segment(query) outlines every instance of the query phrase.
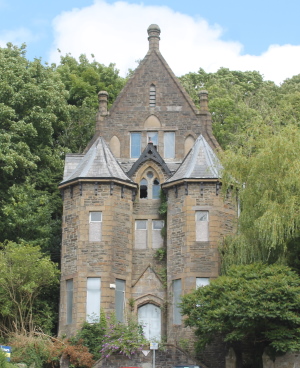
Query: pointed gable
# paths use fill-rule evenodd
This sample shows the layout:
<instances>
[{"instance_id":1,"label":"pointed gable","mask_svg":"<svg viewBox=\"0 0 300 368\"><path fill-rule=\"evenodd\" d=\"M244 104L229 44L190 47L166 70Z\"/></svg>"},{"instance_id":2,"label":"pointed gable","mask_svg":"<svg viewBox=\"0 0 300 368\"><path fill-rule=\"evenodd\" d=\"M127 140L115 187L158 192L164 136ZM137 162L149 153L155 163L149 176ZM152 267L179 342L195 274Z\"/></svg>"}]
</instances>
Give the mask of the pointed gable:
<instances>
[{"instance_id":1,"label":"pointed gable","mask_svg":"<svg viewBox=\"0 0 300 368\"><path fill-rule=\"evenodd\" d=\"M169 183L184 179L219 179L222 167L216 155L205 139L201 134L195 142L195 144L173 176L166 181L166 184Z\"/></svg>"},{"instance_id":2,"label":"pointed gable","mask_svg":"<svg viewBox=\"0 0 300 368\"><path fill-rule=\"evenodd\" d=\"M133 181L126 175L117 161L113 155L102 137L99 137L93 144L83 157L77 156L75 162L77 159L77 167L67 176L63 180L60 185L61 186L67 183L70 183L79 179L115 179L133 184Z\"/></svg>"},{"instance_id":3,"label":"pointed gable","mask_svg":"<svg viewBox=\"0 0 300 368\"><path fill-rule=\"evenodd\" d=\"M162 167L165 172L167 175L171 175L171 172L165 162L157 151L152 142L149 142L147 146L140 156L138 160L136 161L128 172L128 175L131 177L143 163L149 160L151 160L155 162Z\"/></svg>"},{"instance_id":4,"label":"pointed gable","mask_svg":"<svg viewBox=\"0 0 300 368\"><path fill-rule=\"evenodd\" d=\"M192 100L170 68L159 50L160 30L157 25L151 25L148 29L149 50L132 75L108 112L100 116L97 121L96 136L101 134L108 143L116 133L120 143L120 162L126 163L137 159L132 153L133 134L140 135L139 150L143 151L148 143L147 132L157 132L158 141L157 150L160 155L168 163L181 162L184 158L184 145L187 131L192 132L197 136L203 134L209 142L211 118L208 111L199 111ZM174 134L172 156L166 151L168 134Z\"/></svg>"}]
</instances>

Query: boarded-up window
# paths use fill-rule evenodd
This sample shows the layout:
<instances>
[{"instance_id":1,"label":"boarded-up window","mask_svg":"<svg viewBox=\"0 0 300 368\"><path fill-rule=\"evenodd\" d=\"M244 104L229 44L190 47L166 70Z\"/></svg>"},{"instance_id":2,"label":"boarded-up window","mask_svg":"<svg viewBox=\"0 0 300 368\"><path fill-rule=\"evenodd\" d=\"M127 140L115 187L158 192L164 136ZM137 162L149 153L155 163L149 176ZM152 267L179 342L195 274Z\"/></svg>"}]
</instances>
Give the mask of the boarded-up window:
<instances>
[{"instance_id":1,"label":"boarded-up window","mask_svg":"<svg viewBox=\"0 0 300 368\"><path fill-rule=\"evenodd\" d=\"M162 220L153 220L152 223L152 248L161 248L163 245L163 238L161 234L161 231L164 226L164 221Z\"/></svg>"},{"instance_id":2,"label":"boarded-up window","mask_svg":"<svg viewBox=\"0 0 300 368\"><path fill-rule=\"evenodd\" d=\"M208 211L196 211L196 241L209 241L209 215Z\"/></svg>"},{"instance_id":3,"label":"boarded-up window","mask_svg":"<svg viewBox=\"0 0 300 368\"><path fill-rule=\"evenodd\" d=\"M73 301L73 279L71 279L66 281L66 323L71 325L72 321Z\"/></svg>"},{"instance_id":4,"label":"boarded-up window","mask_svg":"<svg viewBox=\"0 0 300 368\"><path fill-rule=\"evenodd\" d=\"M138 249L146 249L147 247L147 225L148 221L146 220L136 220L135 223L135 248Z\"/></svg>"},{"instance_id":5,"label":"boarded-up window","mask_svg":"<svg viewBox=\"0 0 300 368\"><path fill-rule=\"evenodd\" d=\"M181 298L182 288L181 279L178 279L173 281L173 323L176 324L181 324L181 316L179 304L181 302Z\"/></svg>"},{"instance_id":6,"label":"boarded-up window","mask_svg":"<svg viewBox=\"0 0 300 368\"><path fill-rule=\"evenodd\" d=\"M210 278L198 277L196 279L196 288L197 288L209 285L210 282L209 279Z\"/></svg>"},{"instance_id":7,"label":"boarded-up window","mask_svg":"<svg viewBox=\"0 0 300 368\"><path fill-rule=\"evenodd\" d=\"M92 278L87 278L87 289L86 310L86 321L90 323L95 323L100 321L100 309L101 287L101 279L96 277L90 277Z\"/></svg>"},{"instance_id":8,"label":"boarded-up window","mask_svg":"<svg viewBox=\"0 0 300 368\"><path fill-rule=\"evenodd\" d=\"M116 317L119 322L124 322L125 299L125 282L124 280L116 279L115 299L115 307Z\"/></svg>"},{"instance_id":9,"label":"boarded-up window","mask_svg":"<svg viewBox=\"0 0 300 368\"><path fill-rule=\"evenodd\" d=\"M164 135L164 158L175 158L175 132L165 132Z\"/></svg>"},{"instance_id":10,"label":"boarded-up window","mask_svg":"<svg viewBox=\"0 0 300 368\"><path fill-rule=\"evenodd\" d=\"M102 212L98 212L94 211L89 213L89 241L93 242L94 241L101 241L102 237Z\"/></svg>"}]
</instances>

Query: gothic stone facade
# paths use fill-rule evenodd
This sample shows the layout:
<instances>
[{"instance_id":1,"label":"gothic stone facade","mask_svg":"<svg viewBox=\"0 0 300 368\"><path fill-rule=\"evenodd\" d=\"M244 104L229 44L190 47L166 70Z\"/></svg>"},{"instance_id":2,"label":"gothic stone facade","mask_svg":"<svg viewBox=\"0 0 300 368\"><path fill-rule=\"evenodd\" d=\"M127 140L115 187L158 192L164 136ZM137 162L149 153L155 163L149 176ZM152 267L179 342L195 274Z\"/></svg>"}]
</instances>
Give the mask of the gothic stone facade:
<instances>
[{"instance_id":1,"label":"gothic stone facade","mask_svg":"<svg viewBox=\"0 0 300 368\"><path fill-rule=\"evenodd\" d=\"M63 213L62 265L59 334L73 335L83 322L98 319L100 308L107 312L115 312L119 320L125 320L128 313L135 313L144 326L146 337L159 341L164 335L171 344L188 335L189 331L184 327L178 306L180 296L208 282L219 275L219 261L218 247L223 237L231 231L236 214L234 206L219 195L220 184L219 179L220 165L215 154L219 147L211 131L211 116L208 110L206 91L200 92L200 112L195 106L169 67L159 51L160 28L152 24L148 29L149 51L109 111L107 111L107 92L99 92L99 109L96 125L96 133L83 154L73 154L66 157L64 178L60 186L64 198ZM161 189L167 198L167 219L163 218L159 213ZM161 260L158 256L166 252L167 256ZM163 227L165 236L160 235Z\"/></svg>"}]
</instances>

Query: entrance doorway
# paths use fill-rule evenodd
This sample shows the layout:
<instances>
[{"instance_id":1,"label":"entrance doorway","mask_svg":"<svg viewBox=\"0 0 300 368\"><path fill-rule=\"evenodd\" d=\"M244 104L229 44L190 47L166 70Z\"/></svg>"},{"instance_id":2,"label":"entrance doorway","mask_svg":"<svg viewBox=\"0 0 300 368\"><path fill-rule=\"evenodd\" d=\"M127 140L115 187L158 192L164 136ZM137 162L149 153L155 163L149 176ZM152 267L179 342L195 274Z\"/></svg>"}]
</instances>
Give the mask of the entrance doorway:
<instances>
[{"instance_id":1,"label":"entrance doorway","mask_svg":"<svg viewBox=\"0 0 300 368\"><path fill-rule=\"evenodd\" d=\"M149 303L138 308L138 319L139 323L143 326L143 330L145 338L151 341L160 342L161 338L161 309L157 306L153 304Z\"/></svg>"}]
</instances>

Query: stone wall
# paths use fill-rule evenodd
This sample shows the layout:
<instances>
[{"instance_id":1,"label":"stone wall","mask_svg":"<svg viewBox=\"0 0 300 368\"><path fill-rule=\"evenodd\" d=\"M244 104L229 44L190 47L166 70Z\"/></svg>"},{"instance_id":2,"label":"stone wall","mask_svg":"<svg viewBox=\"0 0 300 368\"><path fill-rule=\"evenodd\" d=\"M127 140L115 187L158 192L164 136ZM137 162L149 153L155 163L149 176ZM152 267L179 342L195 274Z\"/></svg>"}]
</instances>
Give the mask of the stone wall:
<instances>
[{"instance_id":1,"label":"stone wall","mask_svg":"<svg viewBox=\"0 0 300 368\"><path fill-rule=\"evenodd\" d=\"M299 352L297 353L288 353L284 355L276 357L275 361L273 361L265 352L263 355L263 367L266 368L300 368L300 354Z\"/></svg>"},{"instance_id":2,"label":"stone wall","mask_svg":"<svg viewBox=\"0 0 300 368\"><path fill-rule=\"evenodd\" d=\"M74 334L86 319L86 289L88 277L101 277L101 307L106 311L113 311L115 307L114 303L115 291L109 285L115 283L116 278L126 280L126 295L130 296L131 290L132 258L132 205L132 191L128 188L123 188L115 183L112 190L109 183L99 183L95 192L95 183L83 183L81 189L79 184L64 190L63 232L62 243L62 260L60 318L60 329L59 334ZM89 241L89 215L90 211L102 211L102 234L101 241ZM66 283L68 279L73 279L73 302L72 323L66 325Z\"/></svg>"}]
</instances>

